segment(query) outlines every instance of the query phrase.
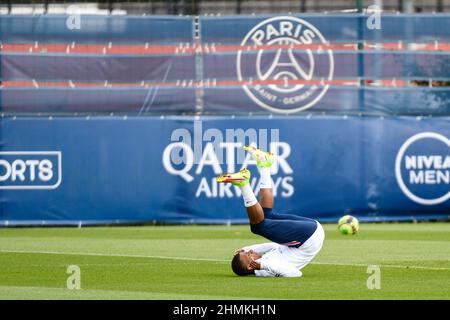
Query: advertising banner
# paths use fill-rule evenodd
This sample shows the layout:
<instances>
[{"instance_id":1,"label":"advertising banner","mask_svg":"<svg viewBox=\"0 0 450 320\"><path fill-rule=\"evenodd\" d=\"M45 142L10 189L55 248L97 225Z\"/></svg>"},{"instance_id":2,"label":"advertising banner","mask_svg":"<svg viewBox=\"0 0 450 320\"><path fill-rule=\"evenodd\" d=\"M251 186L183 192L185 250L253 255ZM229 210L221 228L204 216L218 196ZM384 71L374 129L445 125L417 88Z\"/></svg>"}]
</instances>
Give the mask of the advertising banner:
<instances>
[{"instance_id":1,"label":"advertising banner","mask_svg":"<svg viewBox=\"0 0 450 320\"><path fill-rule=\"evenodd\" d=\"M276 211L312 217L324 221L334 221L346 213L360 217L364 221L427 219L448 218L450 210L450 132L449 119L404 118L390 119L326 116L260 117L196 117L134 118L107 117L79 118L7 118L2 121L2 144L0 166L0 196L1 200L0 223L4 225L37 224L79 224L153 222L184 223L245 223L247 219L239 188L229 185L216 183L215 177L225 172L235 172L245 165L252 172L251 185L257 193L259 175L256 165L242 150L243 145L254 143L277 154L278 161L272 173Z\"/></svg>"}]
</instances>

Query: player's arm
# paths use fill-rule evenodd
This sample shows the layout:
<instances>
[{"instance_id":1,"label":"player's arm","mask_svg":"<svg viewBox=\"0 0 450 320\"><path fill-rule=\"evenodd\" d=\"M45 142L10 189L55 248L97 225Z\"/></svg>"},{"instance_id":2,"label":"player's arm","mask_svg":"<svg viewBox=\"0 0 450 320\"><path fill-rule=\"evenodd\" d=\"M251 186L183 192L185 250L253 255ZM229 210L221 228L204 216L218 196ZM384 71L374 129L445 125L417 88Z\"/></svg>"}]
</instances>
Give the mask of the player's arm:
<instances>
[{"instance_id":1,"label":"player's arm","mask_svg":"<svg viewBox=\"0 0 450 320\"><path fill-rule=\"evenodd\" d=\"M236 252L240 252L242 250L247 252L248 251L253 250L254 252L262 254L267 252L280 246L279 244L272 242L267 243L257 244L253 245L244 247Z\"/></svg>"},{"instance_id":2,"label":"player's arm","mask_svg":"<svg viewBox=\"0 0 450 320\"><path fill-rule=\"evenodd\" d=\"M259 264L259 270L264 272L255 272L255 276L259 276L288 277L301 277L302 275L301 271L290 265L284 264L279 263L275 261L261 261Z\"/></svg>"}]
</instances>

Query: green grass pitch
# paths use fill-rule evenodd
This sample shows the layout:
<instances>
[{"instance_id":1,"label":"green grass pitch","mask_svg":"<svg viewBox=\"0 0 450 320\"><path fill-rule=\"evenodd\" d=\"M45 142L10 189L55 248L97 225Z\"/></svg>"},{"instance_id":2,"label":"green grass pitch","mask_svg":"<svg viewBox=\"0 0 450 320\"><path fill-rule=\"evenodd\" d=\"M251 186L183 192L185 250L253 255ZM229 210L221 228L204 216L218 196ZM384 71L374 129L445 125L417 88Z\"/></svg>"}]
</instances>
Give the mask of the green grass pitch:
<instances>
[{"instance_id":1,"label":"green grass pitch","mask_svg":"<svg viewBox=\"0 0 450 320\"><path fill-rule=\"evenodd\" d=\"M252 234L247 226L161 226L127 227L55 228L0 228L0 299L209 299L450 299L450 223L419 223L415 224L362 224L358 235L345 236L338 233L336 224L325 224L326 238L322 251L311 264L304 268L302 278L272 278L238 277L233 275L230 266L230 260L234 250L246 245L262 242L266 240ZM68 265L80 266L81 290L68 290L67 285ZM366 272L369 265L379 265L381 273L381 289L367 289L367 279L372 275Z\"/></svg>"}]
</instances>

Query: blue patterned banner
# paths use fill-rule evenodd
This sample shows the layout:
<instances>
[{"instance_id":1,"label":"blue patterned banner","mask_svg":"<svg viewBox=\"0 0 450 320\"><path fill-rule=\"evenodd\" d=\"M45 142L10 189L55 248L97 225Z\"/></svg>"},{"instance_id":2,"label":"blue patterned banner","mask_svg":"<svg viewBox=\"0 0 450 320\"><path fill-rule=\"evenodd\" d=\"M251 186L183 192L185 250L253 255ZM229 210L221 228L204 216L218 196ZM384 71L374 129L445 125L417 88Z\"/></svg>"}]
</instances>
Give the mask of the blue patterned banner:
<instances>
[{"instance_id":1,"label":"blue patterned banner","mask_svg":"<svg viewBox=\"0 0 450 320\"><path fill-rule=\"evenodd\" d=\"M239 190L231 185L217 184L214 179L219 174L240 169L244 164L254 174L251 182L256 192L259 176L255 164L241 154L242 144L255 143L276 153L279 159L273 175L276 210L316 218L322 221L335 221L345 213L354 214L364 220L448 219L450 210L450 132L449 118L433 119L399 118L393 119L323 116L287 117L237 117L233 119L219 117L113 118L75 118L59 119L7 118L2 121L2 152L9 152L0 161L1 224L85 224L139 222L208 223L246 223L246 216Z\"/></svg>"}]
</instances>

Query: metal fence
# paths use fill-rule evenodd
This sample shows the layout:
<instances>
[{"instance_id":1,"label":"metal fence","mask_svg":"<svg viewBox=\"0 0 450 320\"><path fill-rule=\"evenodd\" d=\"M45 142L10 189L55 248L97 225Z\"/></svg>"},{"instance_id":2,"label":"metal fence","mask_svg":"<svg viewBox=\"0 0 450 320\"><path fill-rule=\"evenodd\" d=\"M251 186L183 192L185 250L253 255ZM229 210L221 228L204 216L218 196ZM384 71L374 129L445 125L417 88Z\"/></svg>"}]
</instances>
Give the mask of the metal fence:
<instances>
[{"instance_id":1,"label":"metal fence","mask_svg":"<svg viewBox=\"0 0 450 320\"><path fill-rule=\"evenodd\" d=\"M106 1L71 1L67 0L51 1L20 1L3 1L0 5L0 13L39 13L62 13L68 6L77 5L84 10L98 14L162 14L177 15L228 14L260 14L308 12L331 12L344 11L349 12L362 11L372 5L376 5L385 11L392 12L418 13L423 12L450 12L450 0L322 0L223 0L219 1L207 0L172 0L162 1L158 0Z\"/></svg>"},{"instance_id":2,"label":"metal fence","mask_svg":"<svg viewBox=\"0 0 450 320\"><path fill-rule=\"evenodd\" d=\"M322 112L338 114L437 115L450 115L450 19L448 14L383 14L380 18L380 29L367 27L368 14L329 14L202 16L175 16L21 15L8 15L1 20L0 82L0 102L3 113L43 113L58 114L83 112L92 113L121 113L136 115L151 113L193 113L210 114L273 113Z\"/></svg>"}]
</instances>

